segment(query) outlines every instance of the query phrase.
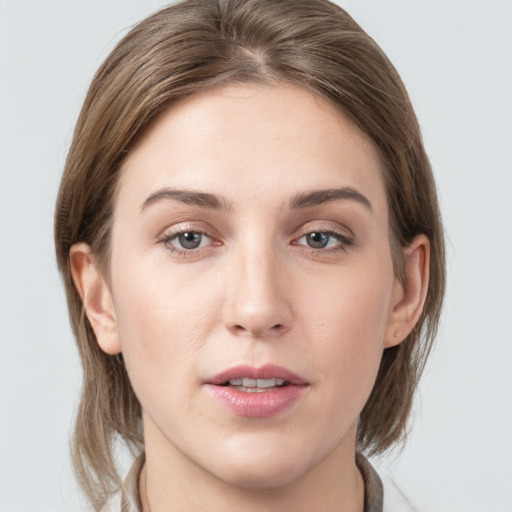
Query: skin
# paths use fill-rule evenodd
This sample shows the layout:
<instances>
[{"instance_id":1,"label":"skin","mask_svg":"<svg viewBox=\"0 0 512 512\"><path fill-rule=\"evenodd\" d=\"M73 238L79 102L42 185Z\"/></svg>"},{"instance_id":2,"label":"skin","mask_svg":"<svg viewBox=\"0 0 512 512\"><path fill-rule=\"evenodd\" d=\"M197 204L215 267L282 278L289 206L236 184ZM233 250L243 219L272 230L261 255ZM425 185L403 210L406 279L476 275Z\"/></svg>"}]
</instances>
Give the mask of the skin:
<instances>
[{"instance_id":1,"label":"skin","mask_svg":"<svg viewBox=\"0 0 512 512\"><path fill-rule=\"evenodd\" d=\"M428 279L429 240L419 235L405 251L407 280L401 284L394 274L388 234L388 209L379 156L373 144L332 106L299 86L229 86L193 96L174 105L151 126L124 163L115 204L109 282L104 279L88 246L79 243L71 249L72 274L101 348L111 355L122 351L132 385L142 405L147 461L140 481L144 510L159 511L304 511L363 511L363 484L354 461L357 420L375 381L383 350L405 339L421 313ZM267 419L236 416L213 399L203 384L207 378L240 363L258 366L268 363L279 364L302 376L310 385L297 403ZM302 208L290 208L290 202L300 193L343 187L358 191L371 206L349 196ZM225 208L213 209L167 197L147 199L159 191L179 189L216 195ZM201 242L197 249L182 249L178 234L195 231ZM323 233L327 247L315 246L313 233Z\"/></svg>"}]
</instances>

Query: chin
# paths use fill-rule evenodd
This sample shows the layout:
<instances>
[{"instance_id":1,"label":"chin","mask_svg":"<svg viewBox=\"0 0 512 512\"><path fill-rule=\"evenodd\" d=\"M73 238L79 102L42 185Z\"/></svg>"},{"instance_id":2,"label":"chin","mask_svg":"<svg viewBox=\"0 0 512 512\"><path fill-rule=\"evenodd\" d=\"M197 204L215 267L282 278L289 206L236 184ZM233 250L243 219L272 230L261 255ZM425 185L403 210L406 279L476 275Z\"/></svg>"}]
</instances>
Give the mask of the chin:
<instances>
[{"instance_id":1,"label":"chin","mask_svg":"<svg viewBox=\"0 0 512 512\"><path fill-rule=\"evenodd\" d=\"M299 478L302 472L297 466L286 463L279 464L276 460L272 465L258 463L238 464L229 469L225 467L222 470L222 475L219 475L223 481L231 485L242 489L263 491L281 488L286 486Z\"/></svg>"},{"instance_id":2,"label":"chin","mask_svg":"<svg viewBox=\"0 0 512 512\"><path fill-rule=\"evenodd\" d=\"M217 477L233 486L250 490L270 490L283 487L298 479L311 465L308 461L303 450L298 447L294 449L284 446L277 448L270 442L266 447L242 451L237 450L227 453L214 472Z\"/></svg>"}]
</instances>

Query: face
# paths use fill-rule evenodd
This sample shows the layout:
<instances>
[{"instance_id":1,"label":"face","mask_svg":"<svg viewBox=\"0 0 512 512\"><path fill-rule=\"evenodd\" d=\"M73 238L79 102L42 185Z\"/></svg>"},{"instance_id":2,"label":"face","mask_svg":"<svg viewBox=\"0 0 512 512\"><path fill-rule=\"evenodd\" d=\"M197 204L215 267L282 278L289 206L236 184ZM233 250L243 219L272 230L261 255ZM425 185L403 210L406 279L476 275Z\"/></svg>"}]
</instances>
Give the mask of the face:
<instances>
[{"instance_id":1,"label":"face","mask_svg":"<svg viewBox=\"0 0 512 512\"><path fill-rule=\"evenodd\" d=\"M328 103L297 86L232 86L189 97L166 111L138 143L123 167L115 205L112 241L110 288L116 343L102 343L106 351L122 350L132 385L142 405L147 449L157 449L188 465L236 485L261 487L285 484L332 460L337 453L354 451L357 418L372 389L389 331L398 285L394 276L388 236L388 210L378 154L370 141Z\"/></svg>"}]
</instances>

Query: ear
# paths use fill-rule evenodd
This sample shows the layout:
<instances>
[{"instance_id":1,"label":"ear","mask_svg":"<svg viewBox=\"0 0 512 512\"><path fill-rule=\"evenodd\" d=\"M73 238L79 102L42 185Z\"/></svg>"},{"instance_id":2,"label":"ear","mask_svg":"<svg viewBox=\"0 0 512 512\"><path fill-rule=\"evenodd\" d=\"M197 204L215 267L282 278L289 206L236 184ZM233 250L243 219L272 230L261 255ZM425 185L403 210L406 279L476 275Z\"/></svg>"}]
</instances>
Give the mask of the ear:
<instances>
[{"instance_id":1,"label":"ear","mask_svg":"<svg viewBox=\"0 0 512 512\"><path fill-rule=\"evenodd\" d=\"M95 263L95 259L90 246L84 243L77 243L70 248L70 267L75 287L83 302L85 313L92 327L99 345L102 350L108 354L117 354L121 352L121 346L117 326L116 316L110 291L101 272Z\"/></svg>"},{"instance_id":2,"label":"ear","mask_svg":"<svg viewBox=\"0 0 512 512\"><path fill-rule=\"evenodd\" d=\"M396 276L393 289L392 308L388 322L384 344L385 349L397 345L403 341L410 333L419 319L422 313L428 287L429 276L430 242L426 236L421 234L416 236L408 247L403 249L405 264L405 275L403 283Z\"/></svg>"}]
</instances>

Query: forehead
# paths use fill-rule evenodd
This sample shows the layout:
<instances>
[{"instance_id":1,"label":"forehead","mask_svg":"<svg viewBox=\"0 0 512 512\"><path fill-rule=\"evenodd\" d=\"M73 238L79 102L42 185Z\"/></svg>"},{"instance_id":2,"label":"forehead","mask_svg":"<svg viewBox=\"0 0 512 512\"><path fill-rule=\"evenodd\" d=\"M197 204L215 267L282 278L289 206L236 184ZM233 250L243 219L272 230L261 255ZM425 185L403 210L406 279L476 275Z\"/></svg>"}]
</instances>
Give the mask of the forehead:
<instances>
[{"instance_id":1,"label":"forehead","mask_svg":"<svg viewBox=\"0 0 512 512\"><path fill-rule=\"evenodd\" d=\"M372 203L385 208L385 196L379 155L372 142L333 106L312 92L295 85L281 84L272 86L252 85L227 86L191 96L174 104L154 122L131 152L124 164L118 191L121 196L132 201L163 187L178 187L204 191L225 196L236 205L237 201L245 202L251 197L264 195L268 201L285 201L284 197L306 190L344 186L353 187L369 195Z\"/></svg>"}]
</instances>

